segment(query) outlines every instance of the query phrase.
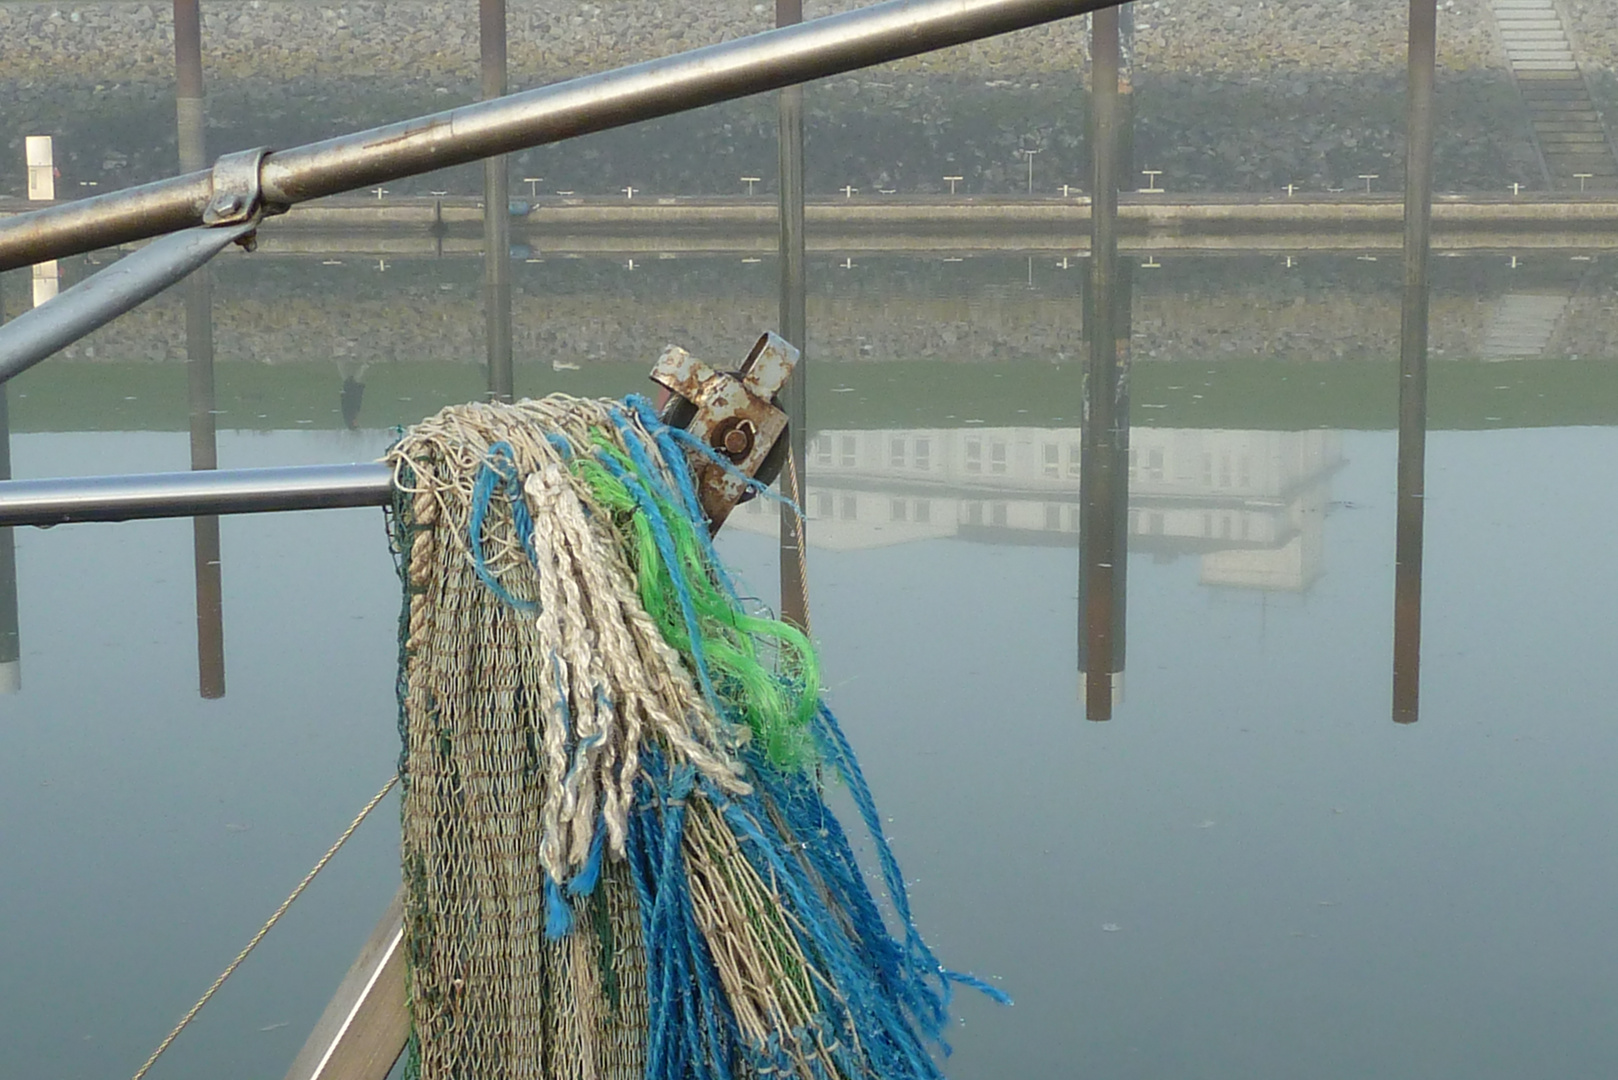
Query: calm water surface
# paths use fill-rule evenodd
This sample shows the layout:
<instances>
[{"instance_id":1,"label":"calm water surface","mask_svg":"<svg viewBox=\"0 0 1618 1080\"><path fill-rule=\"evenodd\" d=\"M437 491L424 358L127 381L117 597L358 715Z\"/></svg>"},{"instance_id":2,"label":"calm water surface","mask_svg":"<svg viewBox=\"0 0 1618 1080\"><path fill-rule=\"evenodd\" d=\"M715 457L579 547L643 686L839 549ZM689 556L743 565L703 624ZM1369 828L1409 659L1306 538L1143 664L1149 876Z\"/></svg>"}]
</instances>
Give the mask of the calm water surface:
<instances>
[{"instance_id":1,"label":"calm water surface","mask_svg":"<svg viewBox=\"0 0 1618 1080\"><path fill-rule=\"evenodd\" d=\"M948 963L993 978L1017 998L1010 1010L963 999L952 1077L1194 1078L1596 1076L1618 1069L1618 948L1610 931L1618 812L1615 637L1618 417L1604 341L1611 295L1604 270L1543 257L1527 295L1562 295L1567 311L1532 357L1484 364L1516 285L1500 256L1443 269L1434 335L1450 334L1453 367L1435 362L1428 472L1420 722L1391 723L1394 514L1397 263L1339 257L1289 279L1276 261L1171 261L1160 278L1137 272L1124 655L1111 722L1085 720L1079 625L1077 289L1052 262L982 261L964 284L945 285L940 262L882 263L857 288L823 268L824 295L889 318L824 344L810 476L812 614L832 703L856 740L913 889L919 922ZM221 524L227 695L198 698L190 523L181 520L17 533L22 687L0 706L0 1046L17 1077L128 1076L394 769L397 588L379 511L228 518ZM271 329L256 348L302 365L220 364L222 467L372 459L392 437L386 426L478 392L475 367L425 363L463 346L419 331L419 354L363 356L396 325L386 312L427 301L371 282L372 305L324 355L294 328ZM396 802L388 800L151 1075L280 1077L397 883ZM184 365L154 363L151 324L106 331L99 364L53 361L14 384L12 454L18 477L186 468ZM669 270L653 285L613 263L586 263L530 279L537 306L549 287L581 313L547 356L534 338L518 387L624 393L642 385L635 306L700 302L764 324L772 269ZM774 515L747 508L721 547L759 596L774 600ZM317 266L220 283L222 313L257 286L318 306ZM923 358L903 352L908 327L956 313L977 331ZM339 388L364 363L364 407L345 429Z\"/></svg>"}]
</instances>

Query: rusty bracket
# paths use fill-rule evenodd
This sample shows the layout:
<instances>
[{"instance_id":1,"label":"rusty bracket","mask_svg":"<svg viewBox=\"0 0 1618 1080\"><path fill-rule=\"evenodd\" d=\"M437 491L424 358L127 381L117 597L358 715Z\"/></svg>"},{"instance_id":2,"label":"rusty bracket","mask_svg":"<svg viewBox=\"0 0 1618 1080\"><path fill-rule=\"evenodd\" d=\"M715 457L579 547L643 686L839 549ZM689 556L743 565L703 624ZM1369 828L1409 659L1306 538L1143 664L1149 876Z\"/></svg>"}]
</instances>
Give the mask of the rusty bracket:
<instances>
[{"instance_id":1,"label":"rusty bracket","mask_svg":"<svg viewBox=\"0 0 1618 1080\"><path fill-rule=\"evenodd\" d=\"M736 372L718 372L677 346L668 346L655 365L650 378L673 393L661 416L664 422L685 429L732 463L740 473L767 484L778 474L784 454L776 452L787 427L787 416L772 400L786 383L800 357L800 351L775 333L764 333ZM712 531L717 531L734 507L753 494L742 481L706 456L692 452L690 462L698 494Z\"/></svg>"}]
</instances>

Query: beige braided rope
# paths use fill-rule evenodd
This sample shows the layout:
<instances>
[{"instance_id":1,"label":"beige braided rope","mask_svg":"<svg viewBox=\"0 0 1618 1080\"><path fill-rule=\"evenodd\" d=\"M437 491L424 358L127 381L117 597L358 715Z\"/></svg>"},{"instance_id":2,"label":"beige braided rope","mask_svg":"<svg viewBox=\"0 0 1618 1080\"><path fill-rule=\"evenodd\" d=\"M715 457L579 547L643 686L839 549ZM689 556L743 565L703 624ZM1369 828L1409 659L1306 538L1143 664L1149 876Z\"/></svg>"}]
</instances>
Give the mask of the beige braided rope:
<instances>
[{"instance_id":1,"label":"beige braided rope","mask_svg":"<svg viewBox=\"0 0 1618 1080\"><path fill-rule=\"evenodd\" d=\"M142 1080L155 1063L267 934L353 834L369 814L391 790L399 779L396 773L368 802L350 824L275 911L229 965L219 975L201 997L181 1019L134 1075L132 1080Z\"/></svg>"},{"instance_id":2,"label":"beige braided rope","mask_svg":"<svg viewBox=\"0 0 1618 1080\"><path fill-rule=\"evenodd\" d=\"M410 595L404 665L407 788L402 809L411 1008L423 1080L472 1075L508 1080L630 1080L644 1065L648 990L636 895L624 857L643 745L657 746L672 763L691 765L718 798L749 791L738 753L748 731L719 717L641 602L631 540L549 436L559 435L582 456L603 436L611 446L639 439L653 462L662 461L651 435L611 403L555 396L543 400L454 406L416 425L389 452L397 486L410 497L402 511ZM707 794L690 798L683 852L696 919L745 1040L758 1049L778 1047L803 1079L836 1074L817 1024L833 985L810 962L771 875L761 876ZM481 580L469 533L479 476L495 443L507 444L532 528L526 549L515 525L512 488L503 483L481 519L479 542L485 570L518 605L503 600ZM588 861L599 830L609 854L594 892L565 899L575 929L555 941L546 934L546 891L567 883Z\"/></svg>"},{"instance_id":3,"label":"beige braided rope","mask_svg":"<svg viewBox=\"0 0 1618 1080\"><path fill-rule=\"evenodd\" d=\"M539 607L531 618L491 609L473 618L509 637L500 661L522 667L521 655L538 661L529 675L495 665L497 694L528 677L538 687L557 689L534 720L544 784L540 864L558 882L586 862L599 809L615 855L622 855L643 737L652 734L724 791L745 791L733 752L743 733L720 720L643 608L617 538L601 515L587 516L588 487L567 466L544 434L558 431L576 445L590 445L591 430L616 431L606 403L557 395L540 401L471 404L444 410L411 430L390 453L398 485L412 494L416 531L409 574L415 587L406 654L423 656L407 677L407 715L466 701L469 658L464 638L482 632L476 624L428 628L429 610L446 607L472 619L463 595L472 562L468 533L476 474L496 441L510 445L532 519L538 573L518 538L508 509L485 518L482 541L486 568L512 596ZM578 744L570 760L567 748L570 738ZM446 649L461 661L446 662Z\"/></svg>"}]
</instances>

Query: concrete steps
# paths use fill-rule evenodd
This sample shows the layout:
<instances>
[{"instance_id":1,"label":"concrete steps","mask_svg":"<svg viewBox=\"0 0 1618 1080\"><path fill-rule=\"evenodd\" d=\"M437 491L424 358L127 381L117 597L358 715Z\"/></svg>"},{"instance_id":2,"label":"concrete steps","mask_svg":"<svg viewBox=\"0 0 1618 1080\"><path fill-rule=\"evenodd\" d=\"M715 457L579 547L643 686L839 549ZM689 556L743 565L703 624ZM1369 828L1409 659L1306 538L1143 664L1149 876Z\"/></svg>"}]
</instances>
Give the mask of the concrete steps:
<instances>
[{"instance_id":1,"label":"concrete steps","mask_svg":"<svg viewBox=\"0 0 1618 1080\"><path fill-rule=\"evenodd\" d=\"M1528 110L1535 137L1554 190L1618 190L1618 162L1574 56L1572 41L1552 0L1492 0L1491 6L1507 57Z\"/></svg>"},{"instance_id":2,"label":"concrete steps","mask_svg":"<svg viewBox=\"0 0 1618 1080\"><path fill-rule=\"evenodd\" d=\"M1485 330L1485 336L1481 351L1485 359L1529 358L1541 356L1550 345L1562 316L1570 302L1570 296L1563 294L1508 294L1500 298Z\"/></svg>"}]
</instances>

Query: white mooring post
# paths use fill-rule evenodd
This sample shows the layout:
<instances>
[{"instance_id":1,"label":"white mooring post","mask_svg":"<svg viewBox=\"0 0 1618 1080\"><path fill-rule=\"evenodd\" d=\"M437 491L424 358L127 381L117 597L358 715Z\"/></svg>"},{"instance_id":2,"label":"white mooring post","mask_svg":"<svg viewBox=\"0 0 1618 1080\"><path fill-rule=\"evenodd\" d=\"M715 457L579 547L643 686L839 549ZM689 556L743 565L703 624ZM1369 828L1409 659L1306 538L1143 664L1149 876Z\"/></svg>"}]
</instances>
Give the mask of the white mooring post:
<instances>
[{"instance_id":1,"label":"white mooring post","mask_svg":"<svg viewBox=\"0 0 1618 1080\"><path fill-rule=\"evenodd\" d=\"M28 197L29 201L53 201L56 197L53 137L46 135L30 135L25 138L25 147L27 167Z\"/></svg>"},{"instance_id":2,"label":"white mooring post","mask_svg":"<svg viewBox=\"0 0 1618 1080\"><path fill-rule=\"evenodd\" d=\"M56 197L53 137L46 135L30 135L25 138L25 149L27 169L28 199L32 201L54 201ZM32 271L32 289L33 305L37 307L57 295L59 289L60 269L55 259L33 265Z\"/></svg>"},{"instance_id":3,"label":"white mooring post","mask_svg":"<svg viewBox=\"0 0 1618 1080\"><path fill-rule=\"evenodd\" d=\"M49 260L32 266L32 305L37 308L56 296L60 290L60 268L58 260Z\"/></svg>"}]
</instances>

